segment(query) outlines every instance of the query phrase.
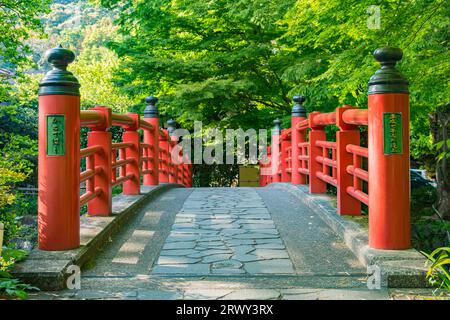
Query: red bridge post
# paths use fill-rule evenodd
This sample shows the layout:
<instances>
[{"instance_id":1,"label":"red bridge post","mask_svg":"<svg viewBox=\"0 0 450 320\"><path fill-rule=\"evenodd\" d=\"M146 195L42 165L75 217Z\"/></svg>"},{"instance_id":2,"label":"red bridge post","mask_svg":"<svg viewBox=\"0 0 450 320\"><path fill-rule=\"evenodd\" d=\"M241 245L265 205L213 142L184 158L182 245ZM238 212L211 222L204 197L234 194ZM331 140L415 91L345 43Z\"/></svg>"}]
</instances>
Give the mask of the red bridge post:
<instances>
[{"instance_id":1,"label":"red bridge post","mask_svg":"<svg viewBox=\"0 0 450 320\"><path fill-rule=\"evenodd\" d=\"M281 121L278 119L273 120L274 126L272 130L271 161L273 173L272 171L272 182L281 182L281 153L282 153L280 140L281 132Z\"/></svg>"},{"instance_id":2,"label":"red bridge post","mask_svg":"<svg viewBox=\"0 0 450 320\"><path fill-rule=\"evenodd\" d=\"M177 123L173 119L169 119L167 122L168 142L168 152L169 150L168 157L168 164L170 169L168 179L169 177L169 183L177 183L178 178L177 180L178 170L179 164L174 163L172 160L172 152L174 145L175 147L178 141L178 137L173 134L176 128Z\"/></svg>"},{"instance_id":3,"label":"red bridge post","mask_svg":"<svg viewBox=\"0 0 450 320\"><path fill-rule=\"evenodd\" d=\"M281 172L281 182L290 182L291 180L291 175L288 169L290 169L288 165L289 152L289 148L291 145L291 138L288 133L286 128L282 130L282 134L280 136L281 144L280 142L281 148L280 158L281 162L280 164Z\"/></svg>"},{"instance_id":4,"label":"red bridge post","mask_svg":"<svg viewBox=\"0 0 450 320\"><path fill-rule=\"evenodd\" d=\"M100 125L95 125L91 126L91 130L88 134L87 146L90 147L99 146L101 149L93 154L95 167L94 170L101 169L94 177L94 190L98 188L102 191L97 197L88 202L88 214L93 215L98 215L103 216L110 215L112 211L112 197L111 178L112 172L111 163L112 159L111 144L112 134L106 130L112 126L112 113L110 108L98 106L89 110L94 110L99 111L103 120Z\"/></svg>"},{"instance_id":5,"label":"red bridge post","mask_svg":"<svg viewBox=\"0 0 450 320\"><path fill-rule=\"evenodd\" d=\"M358 161L359 157L347 152L346 148L347 144L360 145L360 132L358 126L346 124L342 117L343 112L352 108L349 106L345 106L336 109L336 124L340 130L336 133L337 157L337 178L338 182L337 193L337 210L340 215L361 215L361 202L352 196L347 192L347 188L353 186L355 181L360 184L359 180L354 178L351 174L347 172L347 167L354 163L354 158Z\"/></svg>"},{"instance_id":6,"label":"red bridge post","mask_svg":"<svg viewBox=\"0 0 450 320\"><path fill-rule=\"evenodd\" d=\"M410 247L410 204L409 123L409 105L408 82L395 67L396 62L402 59L402 53L401 49L388 47L375 50L374 55L375 59L381 63L381 67L371 78L369 82L368 115L369 163L369 244L372 248L381 249L406 249Z\"/></svg>"},{"instance_id":7,"label":"red bridge post","mask_svg":"<svg viewBox=\"0 0 450 320\"><path fill-rule=\"evenodd\" d=\"M130 143L133 145L125 150L126 154L126 159L132 159L131 162L126 164L126 170L127 174L133 174L132 178L127 180L123 184L123 195L136 195L140 193L140 139L139 134L137 131L139 128L139 123L140 119L138 114L132 113L128 113L127 115L133 119L133 124L124 126L125 131L122 136L122 142L126 143Z\"/></svg>"},{"instance_id":8,"label":"red bridge post","mask_svg":"<svg viewBox=\"0 0 450 320\"><path fill-rule=\"evenodd\" d=\"M295 103L292 109L291 126L291 159L291 180L292 184L306 184L307 182L306 176L299 173L300 163L299 157L300 155L300 149L297 145L302 142L306 142L305 131L301 131L296 128L298 123L306 119L307 117L306 110L302 104L305 100L305 96L297 95L292 98Z\"/></svg>"},{"instance_id":9,"label":"red bridge post","mask_svg":"<svg viewBox=\"0 0 450 320\"><path fill-rule=\"evenodd\" d=\"M147 105L144 111L144 118L143 120L152 125L153 130L144 130L144 142L152 147L149 150L149 156L152 159L148 162L151 169L151 173L145 174L143 176L143 185L151 186L152 185L159 185L159 115L158 110L156 106L158 99L153 96L148 96L145 100Z\"/></svg>"},{"instance_id":10,"label":"red bridge post","mask_svg":"<svg viewBox=\"0 0 450 320\"><path fill-rule=\"evenodd\" d=\"M45 75L39 85L39 127L38 142L39 146L38 165L38 233L39 249L44 250L66 250L77 248L80 243L80 222L79 217L80 197L80 104L79 83L72 73L67 70L67 66L76 58L72 51L60 47L46 51L46 59L54 68Z\"/></svg>"},{"instance_id":11,"label":"red bridge post","mask_svg":"<svg viewBox=\"0 0 450 320\"><path fill-rule=\"evenodd\" d=\"M309 122L311 130L309 134L309 193L325 193L327 189L327 183L317 177L317 173L318 171L322 172L323 168L322 164L316 161L316 157L323 156L323 149L315 144L318 141L326 141L326 135L323 126L319 126L314 124L314 117L321 113L317 112L313 112L309 114Z\"/></svg>"},{"instance_id":12,"label":"red bridge post","mask_svg":"<svg viewBox=\"0 0 450 320\"><path fill-rule=\"evenodd\" d=\"M162 183L168 183L169 181L168 174L169 176L169 170L168 147L169 149L168 142L168 137L167 130L165 129L161 129L161 133L159 137L160 162L159 177L159 182Z\"/></svg>"}]
</instances>

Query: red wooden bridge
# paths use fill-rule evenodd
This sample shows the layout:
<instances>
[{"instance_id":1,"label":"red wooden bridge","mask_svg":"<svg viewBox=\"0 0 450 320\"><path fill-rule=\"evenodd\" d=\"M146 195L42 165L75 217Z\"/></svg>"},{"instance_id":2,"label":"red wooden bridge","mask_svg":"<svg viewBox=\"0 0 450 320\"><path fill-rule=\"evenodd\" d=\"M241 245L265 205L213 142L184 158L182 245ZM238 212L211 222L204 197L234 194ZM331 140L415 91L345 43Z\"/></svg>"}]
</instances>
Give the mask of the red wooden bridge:
<instances>
[{"instance_id":1,"label":"red wooden bridge","mask_svg":"<svg viewBox=\"0 0 450 320\"><path fill-rule=\"evenodd\" d=\"M49 251L74 249L80 246L80 206L87 205L88 216L109 216L112 212L113 187L122 186L123 196L140 194L141 186L155 186L168 183L177 184L188 188L192 187L192 166L189 155L179 148L175 157L171 156L179 138L172 134L175 122L169 121L167 130L161 128L155 97L148 97L143 119L136 113L114 114L109 107L99 106L86 110L80 110L79 82L66 68L76 58L71 51L59 47L49 51L47 57L53 68L41 82L39 94L39 249ZM369 244L372 249L408 249L410 245L409 199L410 195L409 170L409 105L407 80L394 68L402 56L401 50L394 48L382 48L375 51L374 56L382 65L369 82L369 94L367 110L344 105L329 113L312 112L308 114L302 104L306 99L302 96L295 96L290 127L282 130L280 121L276 120L272 135L272 143L267 152L267 156L260 161L260 189L275 183L289 183L293 185L307 185L311 194L326 193L329 187L335 188L337 195L337 215L360 215L362 206L367 206L369 213ZM122 141L114 143L109 129L114 126L123 128ZM86 148L80 148L80 130L83 126L89 128ZM361 140L361 131L367 131L367 139ZM80 186L84 182L86 191L80 195Z\"/></svg>"}]
</instances>

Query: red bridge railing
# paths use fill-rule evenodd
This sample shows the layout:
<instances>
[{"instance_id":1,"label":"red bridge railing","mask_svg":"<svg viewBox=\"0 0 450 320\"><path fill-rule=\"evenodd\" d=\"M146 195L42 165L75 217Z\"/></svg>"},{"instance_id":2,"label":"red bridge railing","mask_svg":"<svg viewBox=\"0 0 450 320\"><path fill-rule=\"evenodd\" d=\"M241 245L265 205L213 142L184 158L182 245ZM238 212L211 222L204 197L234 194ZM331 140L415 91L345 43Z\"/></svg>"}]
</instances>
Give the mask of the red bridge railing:
<instances>
[{"instance_id":1,"label":"red bridge railing","mask_svg":"<svg viewBox=\"0 0 450 320\"><path fill-rule=\"evenodd\" d=\"M309 184L309 193L325 193L328 185L337 189L337 212L342 215L361 215L361 203L369 207L369 244L372 248L383 249L405 249L410 247L410 218L409 197L410 191L409 168L409 101L407 81L395 68L395 63L401 59L402 53L400 49L392 48L383 48L375 51L374 56L383 65L369 81L369 90L368 109L359 109L346 105L328 113L312 112L307 116L306 110L302 105L305 99L301 96L294 97L295 104L293 108L290 128L281 130L279 120L274 121L275 127L272 133L272 143L268 161L261 161L260 169L269 168L273 170L260 171L260 186L264 186L272 182L290 182L294 184ZM360 138L360 127L366 127L368 134L368 146L362 146ZM335 126L338 130L329 141L325 130L327 126ZM274 153L273 149L279 149L279 153ZM274 143L278 143L278 148L274 148Z\"/></svg>"},{"instance_id":2,"label":"red bridge railing","mask_svg":"<svg viewBox=\"0 0 450 320\"><path fill-rule=\"evenodd\" d=\"M102 106L80 111L79 85L75 77L65 69L74 58L73 52L62 48L56 48L49 51L48 60L54 67L44 78L40 84L39 97L39 170L38 196L39 248L45 250L66 250L80 247L80 206L87 205L87 214L94 216L108 216L112 214L112 188L121 185L124 195L139 195L142 185L151 186L163 183L176 183L188 187L192 186L190 161L181 161L188 159L189 155L184 155L181 146L177 146L178 154L172 156L173 150L179 139L170 133L176 128L173 120L168 122L169 130L159 128L158 112L156 106L157 99L151 96L146 99L147 105L142 119L137 113L119 114L113 113L110 108ZM113 126L123 127L122 142L113 142L109 129ZM91 130L87 133L87 148L80 149L80 127L87 127ZM80 172L81 159L85 159L85 169ZM80 194L80 186L85 183L85 193Z\"/></svg>"}]
</instances>

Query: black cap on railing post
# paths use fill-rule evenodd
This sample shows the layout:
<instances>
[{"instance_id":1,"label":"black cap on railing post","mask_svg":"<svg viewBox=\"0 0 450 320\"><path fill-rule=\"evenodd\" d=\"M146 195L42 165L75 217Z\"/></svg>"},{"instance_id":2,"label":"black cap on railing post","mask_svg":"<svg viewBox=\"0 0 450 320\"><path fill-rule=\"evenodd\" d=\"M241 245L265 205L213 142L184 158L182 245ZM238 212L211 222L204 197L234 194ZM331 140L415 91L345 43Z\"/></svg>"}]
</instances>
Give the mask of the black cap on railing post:
<instances>
[{"instance_id":1,"label":"black cap on railing post","mask_svg":"<svg viewBox=\"0 0 450 320\"><path fill-rule=\"evenodd\" d=\"M176 130L177 122L175 120L171 119L170 119L165 123L167 124L167 128L169 136L171 136L172 137L175 130Z\"/></svg>"},{"instance_id":2,"label":"black cap on railing post","mask_svg":"<svg viewBox=\"0 0 450 320\"><path fill-rule=\"evenodd\" d=\"M280 135L281 133L281 123L282 123L280 119L279 120L278 118L273 121L274 126L272 130L272 135Z\"/></svg>"},{"instance_id":3,"label":"black cap on railing post","mask_svg":"<svg viewBox=\"0 0 450 320\"><path fill-rule=\"evenodd\" d=\"M292 109L292 116L305 117L306 119L307 115L306 110L304 106L303 107L303 102L306 100L304 96L300 95L297 95L293 97L293 100L295 103Z\"/></svg>"},{"instance_id":4,"label":"black cap on railing post","mask_svg":"<svg viewBox=\"0 0 450 320\"><path fill-rule=\"evenodd\" d=\"M370 79L368 85L368 94L385 93L408 93L408 82L405 78L395 67L396 63L402 59L403 54L402 49L390 47L384 47L375 50L373 54L374 58L381 64L381 68L375 72L375 73Z\"/></svg>"},{"instance_id":5,"label":"black cap on railing post","mask_svg":"<svg viewBox=\"0 0 450 320\"><path fill-rule=\"evenodd\" d=\"M145 98L145 103L146 101L147 105L144 111L144 118L159 118L158 107L157 109L156 103L158 102L158 98L153 96L154 95L151 95Z\"/></svg>"},{"instance_id":6,"label":"black cap on railing post","mask_svg":"<svg viewBox=\"0 0 450 320\"><path fill-rule=\"evenodd\" d=\"M48 95L66 95L79 96L80 94L79 89L80 85L76 77L69 71L67 71L67 66L75 60L75 56L73 52L64 48L61 46L47 50L45 54L46 59L53 68L53 69L46 73L46 74L39 84L39 96Z\"/></svg>"}]
</instances>

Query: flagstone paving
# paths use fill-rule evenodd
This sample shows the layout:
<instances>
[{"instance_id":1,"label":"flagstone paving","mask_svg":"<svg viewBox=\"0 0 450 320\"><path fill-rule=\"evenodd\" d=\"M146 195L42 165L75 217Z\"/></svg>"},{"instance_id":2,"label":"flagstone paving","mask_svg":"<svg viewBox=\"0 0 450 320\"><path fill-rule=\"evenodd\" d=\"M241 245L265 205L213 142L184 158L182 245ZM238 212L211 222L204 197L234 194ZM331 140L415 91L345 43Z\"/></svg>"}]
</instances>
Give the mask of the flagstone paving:
<instances>
[{"instance_id":1,"label":"flagstone paving","mask_svg":"<svg viewBox=\"0 0 450 320\"><path fill-rule=\"evenodd\" d=\"M343 242L325 223L295 198L284 192L265 188L208 188L184 189L171 189L152 200L136 214L98 255L96 259L86 265L81 274L81 289L31 293L30 299L208 299L390 299L388 290L367 290L366 271Z\"/></svg>"},{"instance_id":2,"label":"flagstone paving","mask_svg":"<svg viewBox=\"0 0 450 320\"><path fill-rule=\"evenodd\" d=\"M176 217L170 233L166 240L152 274L196 274L200 275L217 274L223 275L230 274L294 274L294 268L278 231L269 212L260 196L252 188L240 189L212 189L200 188L191 193Z\"/></svg>"}]
</instances>

